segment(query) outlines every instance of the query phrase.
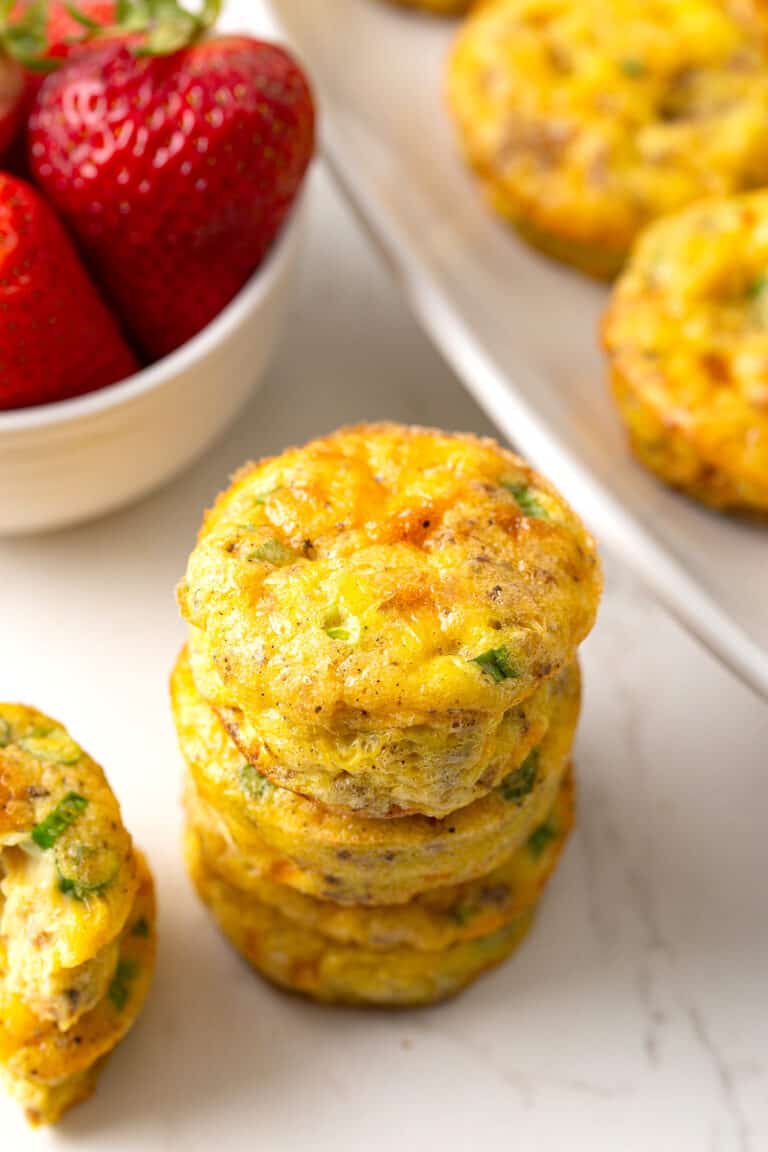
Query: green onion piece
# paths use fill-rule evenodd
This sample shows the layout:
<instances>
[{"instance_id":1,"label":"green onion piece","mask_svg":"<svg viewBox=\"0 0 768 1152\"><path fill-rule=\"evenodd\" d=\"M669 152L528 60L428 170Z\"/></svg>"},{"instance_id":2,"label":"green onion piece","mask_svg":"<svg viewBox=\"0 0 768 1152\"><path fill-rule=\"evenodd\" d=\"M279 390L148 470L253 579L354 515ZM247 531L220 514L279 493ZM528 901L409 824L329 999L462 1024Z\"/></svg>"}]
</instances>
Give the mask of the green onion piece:
<instances>
[{"instance_id":1,"label":"green onion piece","mask_svg":"<svg viewBox=\"0 0 768 1152\"><path fill-rule=\"evenodd\" d=\"M242 789L249 798L253 800L257 800L261 799L271 786L269 781L251 764L246 764L241 768L240 775L240 782Z\"/></svg>"},{"instance_id":2,"label":"green onion piece","mask_svg":"<svg viewBox=\"0 0 768 1152\"><path fill-rule=\"evenodd\" d=\"M512 659L506 646L495 649L491 649L468 661L476 664L497 683L509 678L515 678L519 676L519 671Z\"/></svg>"},{"instance_id":3,"label":"green onion piece","mask_svg":"<svg viewBox=\"0 0 768 1152\"><path fill-rule=\"evenodd\" d=\"M134 923L131 929L131 936L141 938L148 938L150 934L150 927L146 917L142 917Z\"/></svg>"},{"instance_id":4,"label":"green onion piece","mask_svg":"<svg viewBox=\"0 0 768 1152\"><path fill-rule=\"evenodd\" d=\"M131 960L121 959L118 964L108 990L108 995L111 1002L118 1011L123 1011L128 1001L130 993L130 984L136 976L138 969L137 963Z\"/></svg>"},{"instance_id":5,"label":"green onion piece","mask_svg":"<svg viewBox=\"0 0 768 1152\"><path fill-rule=\"evenodd\" d=\"M112 883L118 874L120 865L116 853L109 847L93 847L78 843L56 848L56 863L59 879L59 890L63 893L71 895L76 901L86 901L88 897L100 893Z\"/></svg>"},{"instance_id":6,"label":"green onion piece","mask_svg":"<svg viewBox=\"0 0 768 1152\"><path fill-rule=\"evenodd\" d=\"M747 290L747 297L751 304L752 315L756 325L762 328L768 328L768 275L762 274L752 281Z\"/></svg>"},{"instance_id":7,"label":"green onion piece","mask_svg":"<svg viewBox=\"0 0 768 1152\"><path fill-rule=\"evenodd\" d=\"M450 917L456 923L461 926L466 925L473 917L475 910L466 904L459 904L450 909Z\"/></svg>"},{"instance_id":8,"label":"green onion piece","mask_svg":"<svg viewBox=\"0 0 768 1152\"><path fill-rule=\"evenodd\" d=\"M8 721L1 717L0 718L0 748L6 747L11 741L11 727Z\"/></svg>"},{"instance_id":9,"label":"green onion piece","mask_svg":"<svg viewBox=\"0 0 768 1152\"><path fill-rule=\"evenodd\" d=\"M58 883L59 891L66 895L71 895L77 902L86 902L89 896L95 895L107 888L114 878L114 874L104 880L90 884L81 882L74 878L65 875L59 872Z\"/></svg>"},{"instance_id":10,"label":"green onion piece","mask_svg":"<svg viewBox=\"0 0 768 1152\"><path fill-rule=\"evenodd\" d=\"M620 60L619 65L620 69L627 77L635 79L643 77L646 73L646 67L642 60L632 57Z\"/></svg>"},{"instance_id":11,"label":"green onion piece","mask_svg":"<svg viewBox=\"0 0 768 1152\"><path fill-rule=\"evenodd\" d=\"M351 639L351 634L348 629L337 627L332 628L328 628L325 630L328 637L335 640L348 641Z\"/></svg>"},{"instance_id":12,"label":"green onion piece","mask_svg":"<svg viewBox=\"0 0 768 1152\"><path fill-rule=\"evenodd\" d=\"M257 560L277 566L283 566L295 559L295 554L278 539L269 539L257 547L246 557L250 561Z\"/></svg>"},{"instance_id":13,"label":"green onion piece","mask_svg":"<svg viewBox=\"0 0 768 1152\"><path fill-rule=\"evenodd\" d=\"M46 731L37 731L18 741L18 746L39 761L49 763L56 763L67 766L77 763L82 757L82 749L70 738L65 734L61 732L51 740L51 736L56 730L50 729ZM47 745L42 746L36 742L41 740L50 741Z\"/></svg>"},{"instance_id":14,"label":"green onion piece","mask_svg":"<svg viewBox=\"0 0 768 1152\"><path fill-rule=\"evenodd\" d=\"M520 803L533 790L537 777L539 756L538 749L534 749L520 766L509 774L502 782L499 789L504 801Z\"/></svg>"},{"instance_id":15,"label":"green onion piece","mask_svg":"<svg viewBox=\"0 0 768 1152\"><path fill-rule=\"evenodd\" d=\"M534 859L538 859L549 845L557 836L557 830L551 823L545 822L535 829L529 838L527 844L528 849Z\"/></svg>"},{"instance_id":16,"label":"green onion piece","mask_svg":"<svg viewBox=\"0 0 768 1152\"><path fill-rule=\"evenodd\" d=\"M360 635L360 627L359 622L356 618L348 616L342 608L337 605L328 610L323 621L323 628L327 636L333 640L349 642L356 642Z\"/></svg>"},{"instance_id":17,"label":"green onion piece","mask_svg":"<svg viewBox=\"0 0 768 1152\"><path fill-rule=\"evenodd\" d=\"M504 940L509 930L509 926L487 935L480 936L471 942L471 946L474 952L480 956L485 956L494 957L498 955L499 944Z\"/></svg>"},{"instance_id":18,"label":"green onion piece","mask_svg":"<svg viewBox=\"0 0 768 1152\"><path fill-rule=\"evenodd\" d=\"M515 499L520 509L526 517L548 519L549 514L537 498L535 490L525 483L517 483L510 481L502 481L501 486L507 490Z\"/></svg>"},{"instance_id":19,"label":"green onion piece","mask_svg":"<svg viewBox=\"0 0 768 1152\"><path fill-rule=\"evenodd\" d=\"M269 497L279 490L278 486L265 490L254 497L254 504L259 505L265 505Z\"/></svg>"},{"instance_id":20,"label":"green onion piece","mask_svg":"<svg viewBox=\"0 0 768 1152\"><path fill-rule=\"evenodd\" d=\"M55 731L55 727L50 724L36 724L27 730L25 734L27 738L34 739L43 739L49 736Z\"/></svg>"},{"instance_id":21,"label":"green onion piece","mask_svg":"<svg viewBox=\"0 0 768 1152\"><path fill-rule=\"evenodd\" d=\"M752 281L748 287L747 292L748 299L755 300L763 294L768 286L768 275L761 274Z\"/></svg>"},{"instance_id":22,"label":"green onion piece","mask_svg":"<svg viewBox=\"0 0 768 1152\"><path fill-rule=\"evenodd\" d=\"M75 823L88 804L88 800L75 792L69 792L49 814L46 818L32 829L31 836L34 842L42 849L51 849L65 830Z\"/></svg>"}]
</instances>

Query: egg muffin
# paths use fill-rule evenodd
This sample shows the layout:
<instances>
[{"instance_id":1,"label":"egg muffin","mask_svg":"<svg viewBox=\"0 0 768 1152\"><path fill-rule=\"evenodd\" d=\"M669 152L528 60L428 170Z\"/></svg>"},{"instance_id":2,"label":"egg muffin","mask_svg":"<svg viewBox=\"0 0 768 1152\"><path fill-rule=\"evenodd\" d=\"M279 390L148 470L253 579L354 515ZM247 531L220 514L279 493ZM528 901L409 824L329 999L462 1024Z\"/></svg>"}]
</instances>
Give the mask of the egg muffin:
<instances>
[{"instance_id":1,"label":"egg muffin","mask_svg":"<svg viewBox=\"0 0 768 1152\"><path fill-rule=\"evenodd\" d=\"M280 909L261 902L235 888L206 868L195 838L189 838L186 847L188 869L201 898L232 945L262 975L282 987L321 1001L388 1006L406 1006L432 1003L453 996L487 969L501 963L520 943L531 925L533 910L529 910L495 933L459 942L442 951L426 951L400 946L383 951L342 943L294 921Z\"/></svg>"},{"instance_id":2,"label":"egg muffin","mask_svg":"<svg viewBox=\"0 0 768 1152\"><path fill-rule=\"evenodd\" d=\"M349 907L303 895L270 878L253 874L247 859L238 854L216 814L190 788L186 794L187 836L196 841L193 851L199 854L206 870L240 892L278 911L302 927L344 944L352 944L373 950L408 948L432 952L443 951L459 942L496 933L534 905L556 864L573 822L573 780L570 771L562 784L554 805L529 836L527 843L493 871L476 880L425 892L406 904L371 907Z\"/></svg>"},{"instance_id":3,"label":"egg muffin","mask_svg":"<svg viewBox=\"0 0 768 1152\"><path fill-rule=\"evenodd\" d=\"M450 731L415 725L379 732L372 729L364 740L355 734L348 748L340 749L339 736L318 725L305 732L306 741L301 749L302 765L311 775L311 795L326 806L375 817L400 817L429 808L428 816L437 817L447 803L439 801L434 781L435 756L462 763L482 755L483 775L464 784L453 780L448 811L471 804L522 763L543 736L548 725L553 687L551 679L545 681L525 700L504 712L495 730L479 729L474 719L454 718ZM295 727L274 709L260 713L257 722L247 712L218 703L217 713L226 730L251 764L274 785L302 792L306 771L299 775L293 765L296 759ZM222 701L228 695L215 669L205 635L192 627L188 644L194 678L205 698ZM353 769L362 756L367 764L374 760L374 768L362 778ZM344 756L344 771L326 768L329 763L337 765L340 754ZM432 804L414 804L414 797L432 795ZM485 736L485 747L477 747Z\"/></svg>"},{"instance_id":4,"label":"egg muffin","mask_svg":"<svg viewBox=\"0 0 768 1152\"><path fill-rule=\"evenodd\" d=\"M154 970L156 913L152 877L142 856L136 853L138 888L130 913L119 938L115 964L103 997L68 1030L61 1030L52 1022L44 1023L38 1019L27 1043L3 1056L2 1074L9 1091L24 1107L29 1120L33 1125L55 1123L65 1110L91 1095L104 1060L134 1024L146 997ZM8 1016L24 1011L7 993L0 977L0 1013L4 1022Z\"/></svg>"},{"instance_id":5,"label":"egg muffin","mask_svg":"<svg viewBox=\"0 0 768 1152\"><path fill-rule=\"evenodd\" d=\"M373 904L406 902L421 891L473 879L491 871L520 846L553 803L569 759L580 708L580 678L577 664L550 680L552 695L551 716L545 738L520 767L511 771L490 794L440 821L420 816L376 820L324 807L272 784L242 757L212 709L200 697L183 653L174 671L171 686L173 711L182 754L202 800L217 812L237 853L248 859L251 872L258 877L268 877L304 893L340 903Z\"/></svg>"},{"instance_id":6,"label":"egg muffin","mask_svg":"<svg viewBox=\"0 0 768 1152\"><path fill-rule=\"evenodd\" d=\"M734 194L768 183L768 56L764 39L724 0L498 0L473 12L460 34L448 68L448 98L466 156L477 173L495 210L512 221L529 241L551 255L598 277L612 277L621 268L638 233L656 218L681 209L702 197Z\"/></svg>"},{"instance_id":7,"label":"egg muffin","mask_svg":"<svg viewBox=\"0 0 768 1152\"><path fill-rule=\"evenodd\" d=\"M43 1068L42 1045L48 1041L63 1056L57 1079L78 1076L78 1094L92 1078L79 1075L85 1064L70 1068L65 1057L68 1036L80 1033L82 1023L107 997L120 962L121 938L130 919L141 884L141 867L117 804L102 771L60 724L30 707L0 703L0 1063L14 1081L25 1052L34 1068ZM58 1107L52 1103L50 1109L31 1109L44 1119ZM62 1090L57 1097L68 1099L68 1090Z\"/></svg>"},{"instance_id":8,"label":"egg muffin","mask_svg":"<svg viewBox=\"0 0 768 1152\"><path fill-rule=\"evenodd\" d=\"M390 424L352 427L242 470L205 519L178 596L184 617L203 634L205 650L194 671L203 694L226 714L230 730L250 762L270 773L277 764L259 733L279 734L280 784L321 802L377 817L416 812L440 818L497 784L513 759L521 725L510 714L567 665L594 622L602 582L594 543L575 514L546 481L494 441ZM496 735L510 723L509 747ZM231 723L238 710L243 724Z\"/></svg>"},{"instance_id":9,"label":"egg muffin","mask_svg":"<svg viewBox=\"0 0 768 1152\"><path fill-rule=\"evenodd\" d=\"M604 342L609 358L614 392L637 458L660 478L698 500L719 509L768 515L768 192L704 202L656 224L640 239L628 268L616 286L603 325Z\"/></svg>"}]
</instances>

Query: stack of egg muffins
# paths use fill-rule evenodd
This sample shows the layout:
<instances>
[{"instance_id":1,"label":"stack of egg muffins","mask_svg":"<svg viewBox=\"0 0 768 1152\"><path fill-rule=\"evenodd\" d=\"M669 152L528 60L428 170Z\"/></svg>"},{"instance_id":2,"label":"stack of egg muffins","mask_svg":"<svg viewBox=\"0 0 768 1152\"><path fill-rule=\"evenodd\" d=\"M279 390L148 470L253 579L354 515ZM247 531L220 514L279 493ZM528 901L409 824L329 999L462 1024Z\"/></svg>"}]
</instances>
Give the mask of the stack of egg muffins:
<instances>
[{"instance_id":1,"label":"stack of egg muffins","mask_svg":"<svg viewBox=\"0 0 768 1152\"><path fill-rule=\"evenodd\" d=\"M155 908L153 882L147 865L122 823L120 808L101 770L60 724L30 707L0 703L0 1071L12 1095L20 1099L32 1124L54 1123L66 1109L90 1095L105 1058L135 1022L151 982L155 955Z\"/></svg>"},{"instance_id":2,"label":"stack of egg muffins","mask_svg":"<svg viewBox=\"0 0 768 1152\"><path fill-rule=\"evenodd\" d=\"M554 868L574 818L571 752L581 702L577 648L593 626L602 580L593 541L558 493L519 459L491 441L390 424L351 428L243 469L207 514L178 596L190 635L172 675L173 709L185 765L186 859L195 887L228 938L257 970L278 984L321 1000L389 1005L429 1003L450 996L511 953L529 929L541 891Z\"/></svg>"}]
</instances>

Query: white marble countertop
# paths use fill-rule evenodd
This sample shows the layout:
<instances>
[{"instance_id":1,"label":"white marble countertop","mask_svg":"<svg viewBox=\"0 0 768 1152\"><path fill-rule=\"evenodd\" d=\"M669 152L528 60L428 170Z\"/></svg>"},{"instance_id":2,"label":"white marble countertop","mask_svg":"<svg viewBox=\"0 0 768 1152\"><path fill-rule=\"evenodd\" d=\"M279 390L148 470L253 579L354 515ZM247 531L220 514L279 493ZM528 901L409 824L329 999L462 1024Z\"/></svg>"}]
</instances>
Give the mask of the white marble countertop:
<instances>
[{"instance_id":1,"label":"white marble countertop","mask_svg":"<svg viewBox=\"0 0 768 1152\"><path fill-rule=\"evenodd\" d=\"M761 1152L768 1147L768 853L766 779L768 713L610 565L601 622L586 648L586 706L578 747L580 795L577 827L532 936L513 960L452 1004L426 1011L390 1014L324 1009L277 993L250 974L219 938L185 882L179 853L179 764L166 697L166 679L183 631L172 598L204 507L239 463L355 419L385 417L485 432L489 425L431 350L322 174L315 175L309 253L289 330L264 388L231 433L200 463L159 495L99 523L43 538L1 543L2 647L0 698L24 699L62 718L107 769L133 833L149 852L159 881L161 938L157 979L142 1021L106 1067L96 1099L67 1117L58 1133L29 1134L13 1105L0 1100L0 1149L16 1152L54 1147L125 1152L252 1152L367 1152L512 1148L532 1152Z\"/></svg>"}]
</instances>

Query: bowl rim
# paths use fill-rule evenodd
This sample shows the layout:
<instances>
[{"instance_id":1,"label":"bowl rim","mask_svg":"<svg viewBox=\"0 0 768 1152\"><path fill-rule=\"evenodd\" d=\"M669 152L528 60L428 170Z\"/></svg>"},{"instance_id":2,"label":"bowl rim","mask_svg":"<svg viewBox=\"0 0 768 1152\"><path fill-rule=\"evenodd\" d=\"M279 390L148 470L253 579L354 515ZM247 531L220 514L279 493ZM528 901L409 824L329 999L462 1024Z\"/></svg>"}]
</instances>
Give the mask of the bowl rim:
<instances>
[{"instance_id":1,"label":"bowl rim","mask_svg":"<svg viewBox=\"0 0 768 1152\"><path fill-rule=\"evenodd\" d=\"M83 418L93 417L130 402L147 393L157 390L196 363L204 359L213 348L223 343L244 320L269 297L287 269L300 232L308 198L305 186L301 191L263 261L246 284L214 320L178 349L121 381L79 396L51 403L0 412L0 434L66 425Z\"/></svg>"}]
</instances>

